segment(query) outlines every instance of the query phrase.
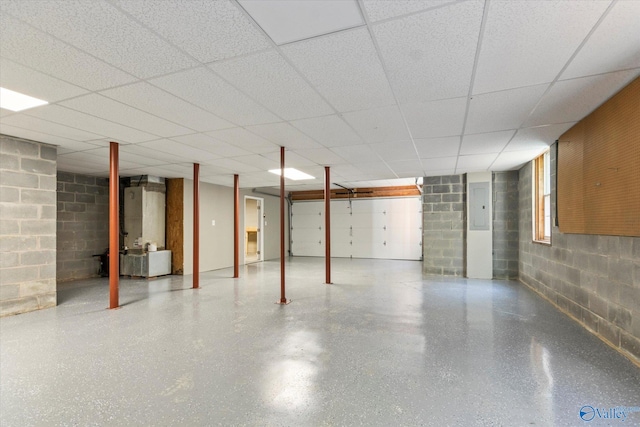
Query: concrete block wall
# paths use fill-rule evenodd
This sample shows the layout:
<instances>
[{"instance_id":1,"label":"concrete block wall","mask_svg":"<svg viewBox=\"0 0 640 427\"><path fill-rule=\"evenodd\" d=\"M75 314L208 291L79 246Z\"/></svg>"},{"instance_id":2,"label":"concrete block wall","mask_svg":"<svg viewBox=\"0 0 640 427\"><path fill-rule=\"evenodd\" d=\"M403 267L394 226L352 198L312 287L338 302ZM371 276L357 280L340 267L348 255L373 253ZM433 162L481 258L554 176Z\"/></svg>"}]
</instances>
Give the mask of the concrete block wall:
<instances>
[{"instance_id":1,"label":"concrete block wall","mask_svg":"<svg viewBox=\"0 0 640 427\"><path fill-rule=\"evenodd\" d=\"M506 172L497 172L493 173L493 245L493 277L497 279L515 279L519 278L518 263L519 233L519 218L518 171L510 171Z\"/></svg>"},{"instance_id":2,"label":"concrete block wall","mask_svg":"<svg viewBox=\"0 0 640 427\"><path fill-rule=\"evenodd\" d=\"M423 178L423 253L424 257L423 271L428 274L459 276L465 276L466 219L466 210L465 206L466 192L465 180L463 175L451 175L449 176L427 177Z\"/></svg>"},{"instance_id":3,"label":"concrete block wall","mask_svg":"<svg viewBox=\"0 0 640 427\"><path fill-rule=\"evenodd\" d=\"M0 135L0 317L56 306L56 169L57 149L53 146L12 137Z\"/></svg>"},{"instance_id":4,"label":"concrete block wall","mask_svg":"<svg viewBox=\"0 0 640 427\"><path fill-rule=\"evenodd\" d=\"M604 236L560 233L559 228L552 225L551 245L532 243L532 164L528 164L519 171L520 236L519 259L520 280L541 294L588 329L631 358L640 362L640 237ZM551 189L552 217L555 218L556 191L556 151L554 145L551 150Z\"/></svg>"},{"instance_id":5,"label":"concrete block wall","mask_svg":"<svg viewBox=\"0 0 640 427\"><path fill-rule=\"evenodd\" d=\"M57 281L65 281L98 276L99 260L92 255L103 253L109 244L109 216L108 179L60 171L57 176Z\"/></svg>"}]
</instances>

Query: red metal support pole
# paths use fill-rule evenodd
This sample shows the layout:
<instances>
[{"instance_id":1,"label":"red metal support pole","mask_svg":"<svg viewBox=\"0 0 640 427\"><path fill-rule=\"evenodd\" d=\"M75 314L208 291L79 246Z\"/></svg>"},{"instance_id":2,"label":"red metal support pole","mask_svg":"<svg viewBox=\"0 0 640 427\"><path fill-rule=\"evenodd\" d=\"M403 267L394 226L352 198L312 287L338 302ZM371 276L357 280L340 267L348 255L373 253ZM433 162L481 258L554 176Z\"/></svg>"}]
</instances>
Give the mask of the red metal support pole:
<instances>
[{"instance_id":1,"label":"red metal support pole","mask_svg":"<svg viewBox=\"0 0 640 427\"><path fill-rule=\"evenodd\" d=\"M194 162L193 167L193 289L199 289L199 210L199 164Z\"/></svg>"},{"instance_id":2,"label":"red metal support pole","mask_svg":"<svg viewBox=\"0 0 640 427\"><path fill-rule=\"evenodd\" d=\"M281 304L287 304L288 302L285 296L285 175L285 147L280 147L280 167L281 171L280 178L280 249L281 271L281 296L279 302Z\"/></svg>"},{"instance_id":3,"label":"red metal support pole","mask_svg":"<svg viewBox=\"0 0 640 427\"><path fill-rule=\"evenodd\" d=\"M110 157L109 180L109 290L110 298L109 309L115 309L119 307L119 205L119 144L115 142L110 142Z\"/></svg>"},{"instance_id":4,"label":"red metal support pole","mask_svg":"<svg viewBox=\"0 0 640 427\"><path fill-rule=\"evenodd\" d=\"M234 177L234 273L233 278L239 278L239 175L235 174Z\"/></svg>"},{"instance_id":5,"label":"red metal support pole","mask_svg":"<svg viewBox=\"0 0 640 427\"><path fill-rule=\"evenodd\" d=\"M325 169L324 203L325 205L325 246L326 284L331 284L331 246L330 215L330 201L331 197L330 182L330 167L326 166Z\"/></svg>"}]
</instances>

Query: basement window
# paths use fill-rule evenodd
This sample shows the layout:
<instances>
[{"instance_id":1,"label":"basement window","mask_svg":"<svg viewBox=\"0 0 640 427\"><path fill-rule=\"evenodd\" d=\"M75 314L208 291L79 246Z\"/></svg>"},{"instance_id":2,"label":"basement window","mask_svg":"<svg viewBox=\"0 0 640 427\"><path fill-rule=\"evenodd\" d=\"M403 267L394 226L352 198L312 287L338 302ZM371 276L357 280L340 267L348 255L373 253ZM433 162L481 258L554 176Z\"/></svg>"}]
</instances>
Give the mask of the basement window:
<instances>
[{"instance_id":1,"label":"basement window","mask_svg":"<svg viewBox=\"0 0 640 427\"><path fill-rule=\"evenodd\" d=\"M534 209L533 223L534 241L549 244L551 243L551 196L550 173L550 161L549 150L534 160L534 183L533 187Z\"/></svg>"}]
</instances>

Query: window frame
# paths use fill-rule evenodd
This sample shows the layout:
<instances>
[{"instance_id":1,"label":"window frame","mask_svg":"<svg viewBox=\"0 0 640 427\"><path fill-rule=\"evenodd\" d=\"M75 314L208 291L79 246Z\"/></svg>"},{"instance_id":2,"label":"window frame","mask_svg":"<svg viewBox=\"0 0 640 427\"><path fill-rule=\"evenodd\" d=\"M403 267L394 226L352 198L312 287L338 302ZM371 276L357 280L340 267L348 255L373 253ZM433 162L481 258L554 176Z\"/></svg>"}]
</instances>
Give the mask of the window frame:
<instances>
[{"instance_id":1,"label":"window frame","mask_svg":"<svg viewBox=\"0 0 640 427\"><path fill-rule=\"evenodd\" d=\"M533 160L533 213L532 217L533 223L533 242L551 245L551 190L550 151L548 150L543 153ZM548 209L548 212L545 211L545 205ZM548 229L548 235L545 233Z\"/></svg>"}]
</instances>

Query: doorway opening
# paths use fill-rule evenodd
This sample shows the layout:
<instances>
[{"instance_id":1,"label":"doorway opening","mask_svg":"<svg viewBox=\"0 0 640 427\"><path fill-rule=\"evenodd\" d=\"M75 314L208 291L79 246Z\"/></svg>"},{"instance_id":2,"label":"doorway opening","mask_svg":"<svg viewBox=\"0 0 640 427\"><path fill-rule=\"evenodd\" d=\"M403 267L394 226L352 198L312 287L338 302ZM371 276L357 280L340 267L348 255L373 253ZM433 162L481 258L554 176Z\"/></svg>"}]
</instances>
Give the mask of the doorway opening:
<instances>
[{"instance_id":1,"label":"doorway opening","mask_svg":"<svg viewBox=\"0 0 640 427\"><path fill-rule=\"evenodd\" d=\"M264 246L263 231L263 224L264 212L263 214L264 199L250 196L245 196L244 201L245 206L244 213L244 264L259 262L263 260L263 250Z\"/></svg>"}]
</instances>

